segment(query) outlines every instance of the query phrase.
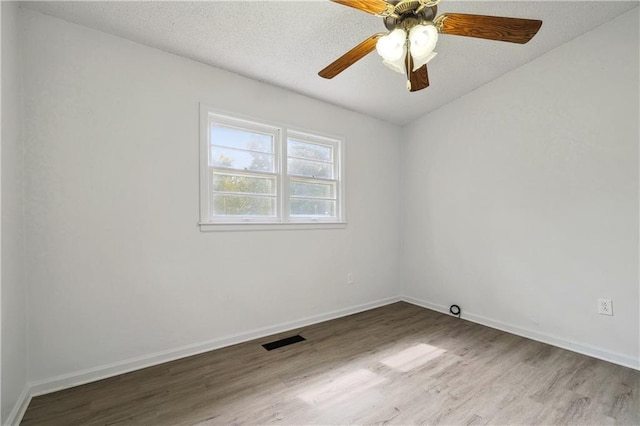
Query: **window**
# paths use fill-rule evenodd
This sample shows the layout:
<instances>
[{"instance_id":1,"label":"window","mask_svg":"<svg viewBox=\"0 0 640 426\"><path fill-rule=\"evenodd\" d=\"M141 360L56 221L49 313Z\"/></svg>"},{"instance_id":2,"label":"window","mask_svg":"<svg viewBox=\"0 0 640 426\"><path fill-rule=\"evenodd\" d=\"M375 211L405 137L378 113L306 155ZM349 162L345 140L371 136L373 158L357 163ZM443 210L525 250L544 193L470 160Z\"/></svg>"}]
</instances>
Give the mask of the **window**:
<instances>
[{"instance_id":1,"label":"window","mask_svg":"<svg viewBox=\"0 0 640 426\"><path fill-rule=\"evenodd\" d=\"M304 227L342 224L344 219L342 165L342 141L338 139L216 113L207 107L201 106L201 230L263 229Z\"/></svg>"}]
</instances>

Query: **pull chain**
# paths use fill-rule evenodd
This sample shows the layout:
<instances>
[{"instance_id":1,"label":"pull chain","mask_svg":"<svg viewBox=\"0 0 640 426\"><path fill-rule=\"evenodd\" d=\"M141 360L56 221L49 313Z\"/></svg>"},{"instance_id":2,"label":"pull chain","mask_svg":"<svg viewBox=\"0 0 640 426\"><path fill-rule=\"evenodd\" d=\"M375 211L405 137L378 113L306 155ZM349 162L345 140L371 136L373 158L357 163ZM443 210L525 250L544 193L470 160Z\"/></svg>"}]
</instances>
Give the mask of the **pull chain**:
<instances>
[{"instance_id":1,"label":"pull chain","mask_svg":"<svg viewBox=\"0 0 640 426\"><path fill-rule=\"evenodd\" d=\"M405 58L405 62L406 62L405 66L407 78L407 90L411 91L411 83L410 79L411 67L410 53L408 48L407 47L407 52ZM409 43L407 40L407 44Z\"/></svg>"}]
</instances>

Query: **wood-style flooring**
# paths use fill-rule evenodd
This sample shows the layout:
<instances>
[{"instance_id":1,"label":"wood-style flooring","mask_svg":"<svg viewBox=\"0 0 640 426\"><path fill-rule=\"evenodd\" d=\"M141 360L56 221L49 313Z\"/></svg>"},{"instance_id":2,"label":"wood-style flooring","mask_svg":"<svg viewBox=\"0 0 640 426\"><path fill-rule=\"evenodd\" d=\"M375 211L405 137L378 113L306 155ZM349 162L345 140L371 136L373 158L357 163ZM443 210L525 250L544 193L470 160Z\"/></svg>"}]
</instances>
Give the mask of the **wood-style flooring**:
<instances>
[{"instance_id":1,"label":"wood-style flooring","mask_svg":"<svg viewBox=\"0 0 640 426\"><path fill-rule=\"evenodd\" d=\"M640 424L640 372L404 303L397 303L380 308L303 328L296 331L241 344L34 398L22 420L23 425L122 424L138 425L323 424L435 424L458 425L575 424L579 425ZM261 344L298 333L308 340L267 352Z\"/></svg>"}]
</instances>

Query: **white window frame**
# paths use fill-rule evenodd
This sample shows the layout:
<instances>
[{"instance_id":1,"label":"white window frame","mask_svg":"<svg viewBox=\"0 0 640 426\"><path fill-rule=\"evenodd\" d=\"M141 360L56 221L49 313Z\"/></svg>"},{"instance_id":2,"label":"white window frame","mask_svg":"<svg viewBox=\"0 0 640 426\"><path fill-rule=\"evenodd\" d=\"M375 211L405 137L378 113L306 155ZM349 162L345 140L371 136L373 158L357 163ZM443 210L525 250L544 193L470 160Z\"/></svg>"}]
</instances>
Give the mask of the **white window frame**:
<instances>
[{"instance_id":1,"label":"white window frame","mask_svg":"<svg viewBox=\"0 0 640 426\"><path fill-rule=\"evenodd\" d=\"M316 134L312 134L288 129L286 135L286 139L283 144L283 162L285 169L283 183L284 192L283 197L283 211L287 216L286 221L295 223L322 222L331 224L342 217L342 192L341 178L342 174L341 155L341 141L337 139L320 136ZM336 217L331 217L317 216L311 215L307 216L295 217L290 217L290 202L292 197L289 193L290 183L291 179L296 180L323 183L334 183L336 194ZM333 179L319 178L312 178L301 176L289 175L287 168L288 158L288 139L294 139L304 143L314 144L322 146L327 146L331 147L333 154Z\"/></svg>"},{"instance_id":2,"label":"white window frame","mask_svg":"<svg viewBox=\"0 0 640 426\"><path fill-rule=\"evenodd\" d=\"M205 104L200 104L200 220L199 225L201 231L230 231L314 229L338 229L346 227L344 190L345 186L344 159L344 138L296 129L280 124L270 123L217 110ZM210 121L226 126L273 135L275 171L272 175L276 178L276 217L210 217L212 197L212 179L213 167L209 165L210 147ZM336 217L313 216L290 217L290 198L289 187L290 179L287 169L287 147L289 138L304 142L333 147L333 155L334 179L317 179L335 182L336 192ZM271 173L260 173L246 172L250 174L268 175ZM228 169L232 173L237 173L236 169Z\"/></svg>"}]
</instances>

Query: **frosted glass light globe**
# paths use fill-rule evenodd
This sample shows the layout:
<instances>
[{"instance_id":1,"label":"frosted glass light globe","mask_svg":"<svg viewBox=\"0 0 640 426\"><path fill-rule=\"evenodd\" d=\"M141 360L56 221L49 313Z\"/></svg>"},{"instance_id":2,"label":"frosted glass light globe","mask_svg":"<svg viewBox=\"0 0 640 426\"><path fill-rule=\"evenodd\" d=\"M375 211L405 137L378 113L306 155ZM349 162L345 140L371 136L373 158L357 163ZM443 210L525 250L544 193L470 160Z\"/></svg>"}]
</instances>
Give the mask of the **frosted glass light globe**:
<instances>
[{"instance_id":1,"label":"frosted glass light globe","mask_svg":"<svg viewBox=\"0 0 640 426\"><path fill-rule=\"evenodd\" d=\"M392 62L402 58L406 51L406 32L400 28L394 30L387 35L379 38L376 44L376 49L379 55L387 61Z\"/></svg>"},{"instance_id":2,"label":"frosted glass light globe","mask_svg":"<svg viewBox=\"0 0 640 426\"><path fill-rule=\"evenodd\" d=\"M415 71L434 57L435 55L434 49L438 39L438 33L436 27L431 24L426 25L416 25L411 29L409 34L410 50L414 63L413 70Z\"/></svg>"},{"instance_id":3,"label":"frosted glass light globe","mask_svg":"<svg viewBox=\"0 0 640 426\"><path fill-rule=\"evenodd\" d=\"M405 73L405 57L407 50L406 44L402 46L402 53L397 59L392 61L384 59L382 63L394 71L403 74Z\"/></svg>"}]
</instances>

